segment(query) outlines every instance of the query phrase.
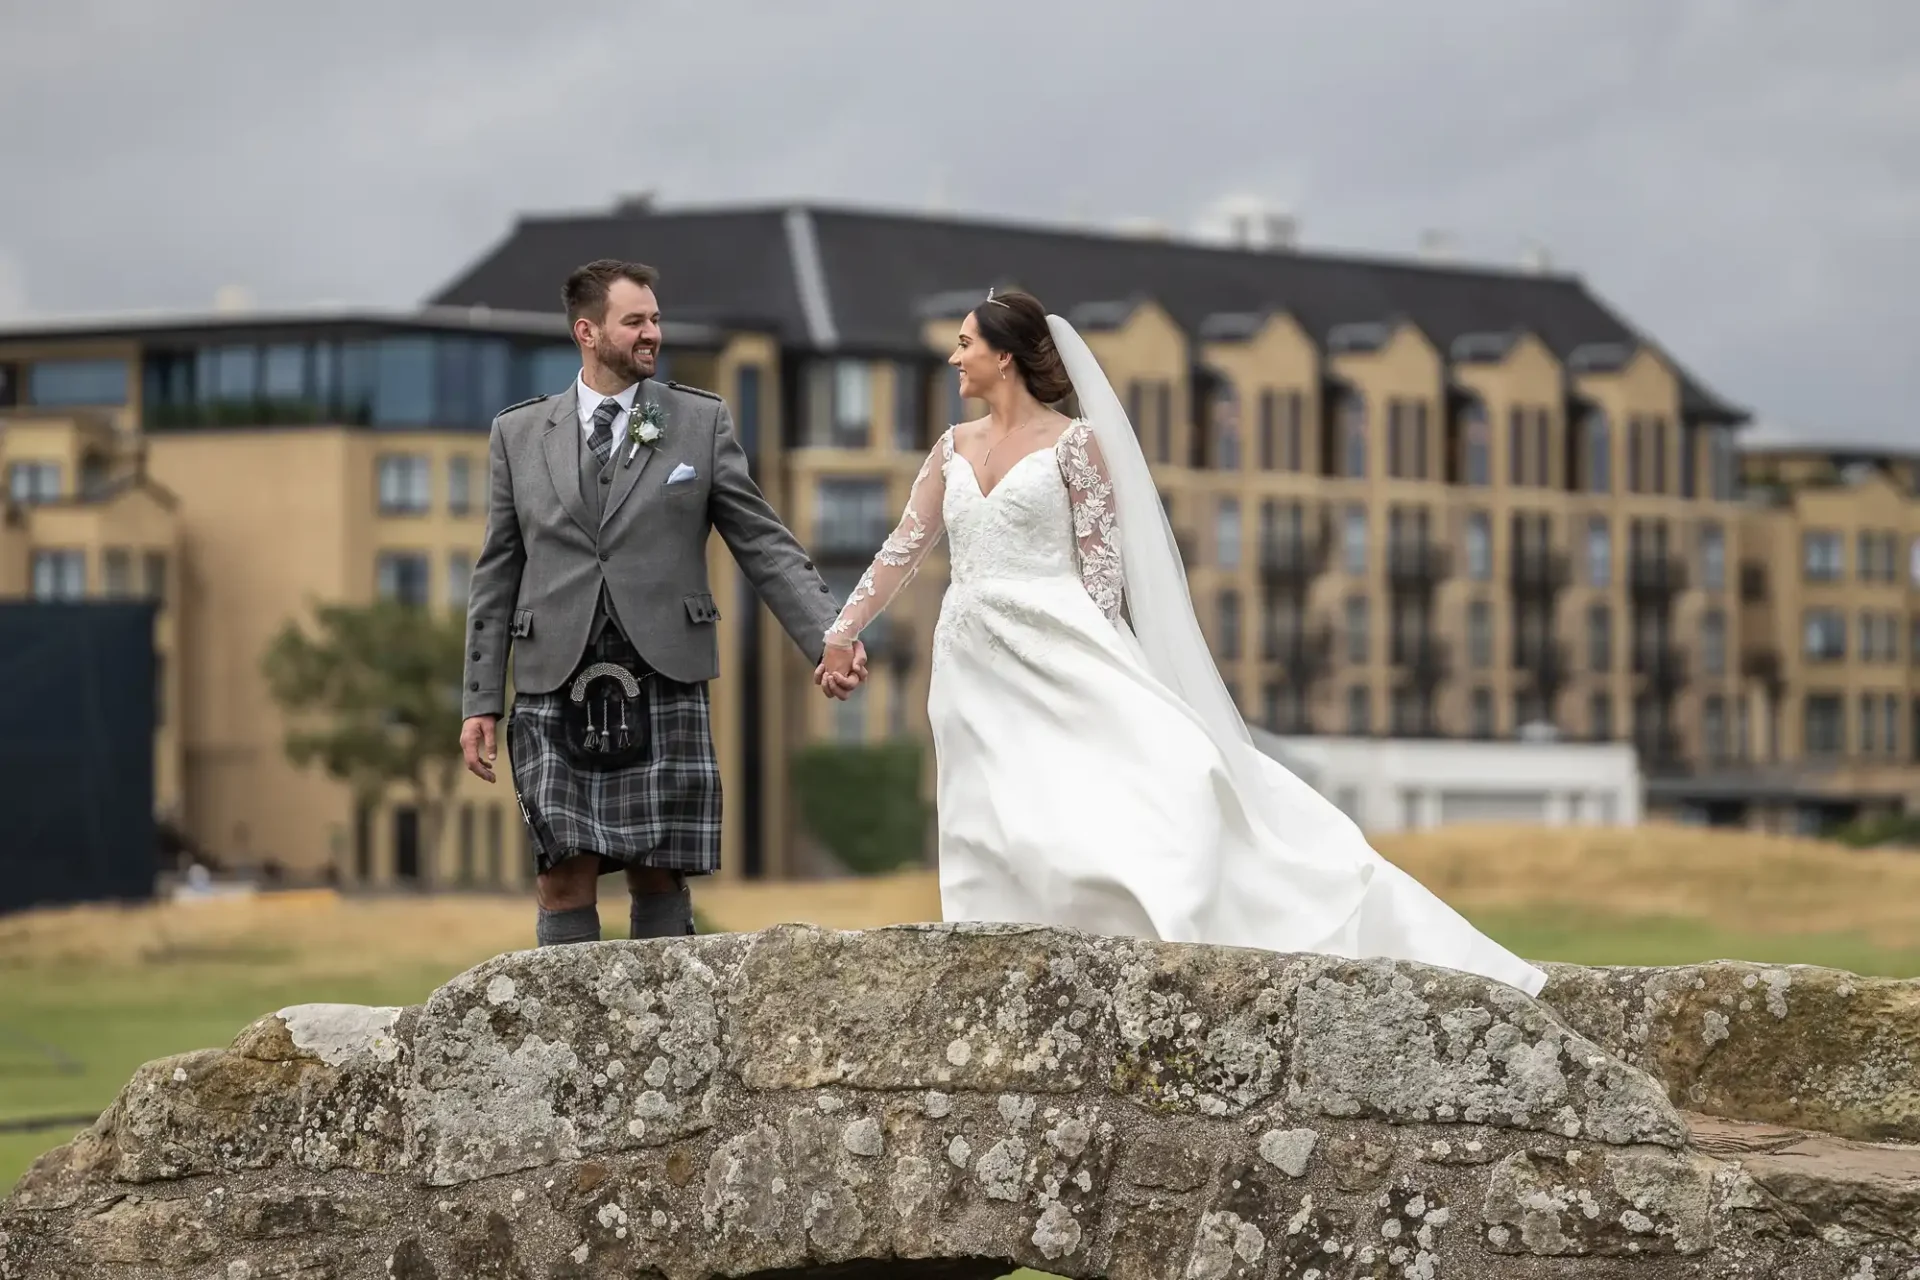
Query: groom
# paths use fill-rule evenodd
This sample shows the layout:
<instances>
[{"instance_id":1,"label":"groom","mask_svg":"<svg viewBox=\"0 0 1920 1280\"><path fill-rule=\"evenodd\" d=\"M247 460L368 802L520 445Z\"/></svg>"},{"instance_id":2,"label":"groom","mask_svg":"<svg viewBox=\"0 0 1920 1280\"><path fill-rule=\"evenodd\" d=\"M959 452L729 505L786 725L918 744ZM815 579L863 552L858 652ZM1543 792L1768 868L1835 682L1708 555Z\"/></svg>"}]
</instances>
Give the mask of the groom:
<instances>
[{"instance_id":1,"label":"groom","mask_svg":"<svg viewBox=\"0 0 1920 1280\"><path fill-rule=\"evenodd\" d=\"M810 560L755 487L725 404L712 392L652 380L662 337L653 269L637 263L598 259L569 274L562 296L583 367L568 390L509 407L491 425L487 525L469 596L461 742L468 770L492 784L510 648L516 696L507 731L513 781L536 855L539 945L598 940L597 881L603 870L624 867L631 898L631 937L676 936L694 932L686 878L719 868L722 806L706 684L718 674L717 609L705 575L708 534L717 529L761 598L816 665L838 606Z\"/></svg>"}]
</instances>

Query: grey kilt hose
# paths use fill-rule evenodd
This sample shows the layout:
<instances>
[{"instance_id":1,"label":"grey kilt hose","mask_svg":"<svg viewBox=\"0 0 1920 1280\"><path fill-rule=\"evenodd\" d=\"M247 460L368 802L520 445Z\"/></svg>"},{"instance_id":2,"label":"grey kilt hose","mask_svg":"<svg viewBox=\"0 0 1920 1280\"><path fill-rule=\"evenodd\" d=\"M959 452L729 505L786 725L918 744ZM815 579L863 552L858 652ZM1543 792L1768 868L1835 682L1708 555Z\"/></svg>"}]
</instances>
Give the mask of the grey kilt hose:
<instances>
[{"instance_id":1,"label":"grey kilt hose","mask_svg":"<svg viewBox=\"0 0 1920 1280\"><path fill-rule=\"evenodd\" d=\"M653 671L646 678L650 742L643 758L629 765L605 770L577 768L567 754L563 717L568 685L548 693L516 696L507 725L506 741L515 791L530 831L537 871L544 873L574 854L598 854L606 863L698 874L713 874L720 865L722 804L721 781L711 733L709 695L706 683L680 683ZM639 671L648 671L627 639L610 626L585 661L612 660Z\"/></svg>"}]
</instances>

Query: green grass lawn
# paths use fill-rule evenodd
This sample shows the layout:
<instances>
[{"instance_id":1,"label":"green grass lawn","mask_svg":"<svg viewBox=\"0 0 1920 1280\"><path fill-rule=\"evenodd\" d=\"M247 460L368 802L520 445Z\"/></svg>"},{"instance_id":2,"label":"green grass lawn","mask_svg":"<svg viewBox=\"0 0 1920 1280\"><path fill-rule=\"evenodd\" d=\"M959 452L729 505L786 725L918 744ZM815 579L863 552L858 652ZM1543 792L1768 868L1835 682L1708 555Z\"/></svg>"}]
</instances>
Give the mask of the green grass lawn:
<instances>
[{"instance_id":1,"label":"green grass lawn","mask_svg":"<svg viewBox=\"0 0 1920 1280\"><path fill-rule=\"evenodd\" d=\"M417 1003L463 966L395 972L375 980L317 979L300 975L291 956L260 949L244 953L192 954L127 970L0 968L0 1118L97 1112L109 1105L132 1071L146 1061L187 1050L224 1046L252 1019L288 1004L331 1001L377 1005ZM1711 930L1688 920L1513 913L1477 914L1475 923L1512 949L1533 959L1654 966L1732 957L1766 962L1824 964L1868 974L1920 976L1920 950L1882 950L1850 937L1750 936ZM0 1188L10 1187L36 1155L69 1140L71 1128L0 1135ZM49 1047L80 1068L69 1073L45 1051Z\"/></svg>"}]
</instances>

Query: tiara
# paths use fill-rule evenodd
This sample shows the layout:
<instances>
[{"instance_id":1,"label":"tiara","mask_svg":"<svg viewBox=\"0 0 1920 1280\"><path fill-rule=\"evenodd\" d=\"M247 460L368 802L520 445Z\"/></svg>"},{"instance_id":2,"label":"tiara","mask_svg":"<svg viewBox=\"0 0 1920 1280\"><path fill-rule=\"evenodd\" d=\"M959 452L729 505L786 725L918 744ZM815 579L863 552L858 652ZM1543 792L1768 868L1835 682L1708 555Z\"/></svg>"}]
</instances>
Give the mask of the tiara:
<instances>
[{"instance_id":1,"label":"tiara","mask_svg":"<svg viewBox=\"0 0 1920 1280\"><path fill-rule=\"evenodd\" d=\"M987 297L987 301L1010 309L1010 305L994 296L994 288L990 285Z\"/></svg>"}]
</instances>

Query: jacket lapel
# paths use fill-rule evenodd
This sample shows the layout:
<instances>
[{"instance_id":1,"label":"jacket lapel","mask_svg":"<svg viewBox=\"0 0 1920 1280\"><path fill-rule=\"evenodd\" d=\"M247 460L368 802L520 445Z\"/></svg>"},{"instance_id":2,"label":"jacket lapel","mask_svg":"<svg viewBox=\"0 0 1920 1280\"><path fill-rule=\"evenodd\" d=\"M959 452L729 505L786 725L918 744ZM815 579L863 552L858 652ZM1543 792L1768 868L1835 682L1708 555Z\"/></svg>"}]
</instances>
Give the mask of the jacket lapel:
<instances>
[{"instance_id":1,"label":"jacket lapel","mask_svg":"<svg viewBox=\"0 0 1920 1280\"><path fill-rule=\"evenodd\" d=\"M626 498L634 491L642 474L656 451L656 446L632 444L627 438L624 418L617 422L613 447L613 462L616 469L613 483L602 513L601 527L605 528ZM657 383L650 378L641 382L635 401L636 407L661 404ZM662 424L663 436L675 428L671 420ZM630 464L627 459L630 448L634 452Z\"/></svg>"},{"instance_id":2,"label":"jacket lapel","mask_svg":"<svg viewBox=\"0 0 1920 1280\"><path fill-rule=\"evenodd\" d=\"M578 419L577 384L556 398L542 437L543 454L560 503L569 516L590 536L597 533L580 490L580 466L579 451L583 445Z\"/></svg>"}]
</instances>

